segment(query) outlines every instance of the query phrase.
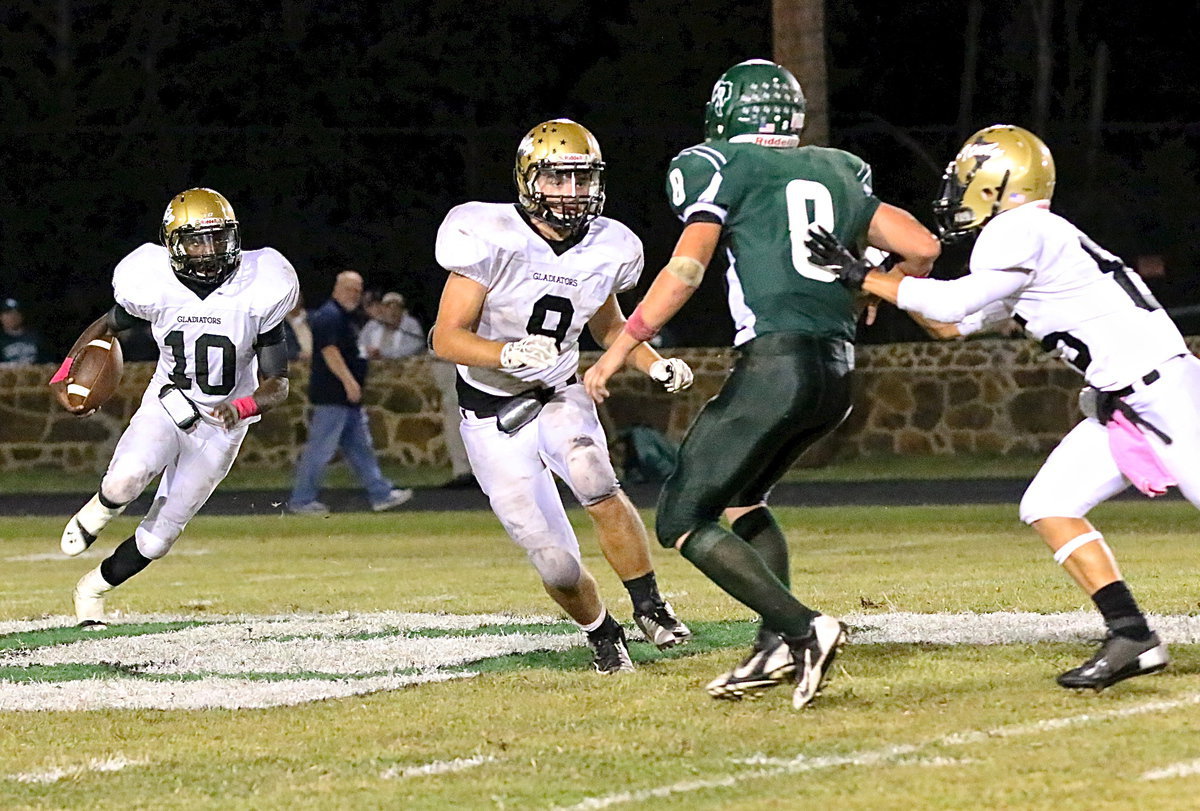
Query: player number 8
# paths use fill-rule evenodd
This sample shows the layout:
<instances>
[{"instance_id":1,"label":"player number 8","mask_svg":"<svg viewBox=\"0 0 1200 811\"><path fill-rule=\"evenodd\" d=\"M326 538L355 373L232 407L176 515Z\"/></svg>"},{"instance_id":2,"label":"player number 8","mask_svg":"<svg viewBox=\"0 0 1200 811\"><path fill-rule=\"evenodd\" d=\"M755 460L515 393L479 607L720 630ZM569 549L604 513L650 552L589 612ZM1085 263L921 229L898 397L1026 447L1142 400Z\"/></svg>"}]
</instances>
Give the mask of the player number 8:
<instances>
[{"instance_id":1,"label":"player number 8","mask_svg":"<svg viewBox=\"0 0 1200 811\"><path fill-rule=\"evenodd\" d=\"M813 265L809 262L810 255L805 243L812 225L819 224L832 232L834 225L834 208L829 190L819 182L803 179L795 179L788 183L785 189L793 267L800 275L816 281L828 283L836 281L837 277L833 272Z\"/></svg>"}]
</instances>

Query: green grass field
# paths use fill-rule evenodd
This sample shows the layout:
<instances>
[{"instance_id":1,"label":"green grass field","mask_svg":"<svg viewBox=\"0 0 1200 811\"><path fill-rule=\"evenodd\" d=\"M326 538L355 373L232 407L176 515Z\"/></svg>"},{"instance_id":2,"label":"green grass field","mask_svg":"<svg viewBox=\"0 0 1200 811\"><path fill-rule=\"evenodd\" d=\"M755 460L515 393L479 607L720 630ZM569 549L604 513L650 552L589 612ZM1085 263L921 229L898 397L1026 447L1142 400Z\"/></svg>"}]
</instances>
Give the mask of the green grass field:
<instances>
[{"instance_id":1,"label":"green grass field","mask_svg":"<svg viewBox=\"0 0 1200 811\"><path fill-rule=\"evenodd\" d=\"M109 596L125 624L90 636L69 627L70 587L135 524L120 518L84 560L57 555L58 524L41 519L0 519L0 550L8 583L0 596L0 791L0 808L801 808L1193 808L1200 793L1200 645L1176 642L1167 672L1123 683L1101 694L1064 692L1052 677L1088 656L1100 623L1081 611L1090 606L1007 506L988 507L779 509L793 549L794 582L804 601L848 620L853 634L824 693L806 711L794 712L784 689L743 704L711 701L702 685L742 656L754 629L746 612L672 552L656 553L660 584L697 636L692 646L664 653L635 642L636 673L608 678L590 672L582 638L556 615L521 554L486 513L341 514L325 518L197 518L172 554ZM1158 615L1169 639L1200 641L1196 559L1197 515L1188 504L1133 502L1106 505L1095 512L1143 606ZM628 600L598 553L585 515L572 513L587 557L615 614L628 623ZM24 706L96 706L86 711L15 709Z\"/></svg>"}]
</instances>

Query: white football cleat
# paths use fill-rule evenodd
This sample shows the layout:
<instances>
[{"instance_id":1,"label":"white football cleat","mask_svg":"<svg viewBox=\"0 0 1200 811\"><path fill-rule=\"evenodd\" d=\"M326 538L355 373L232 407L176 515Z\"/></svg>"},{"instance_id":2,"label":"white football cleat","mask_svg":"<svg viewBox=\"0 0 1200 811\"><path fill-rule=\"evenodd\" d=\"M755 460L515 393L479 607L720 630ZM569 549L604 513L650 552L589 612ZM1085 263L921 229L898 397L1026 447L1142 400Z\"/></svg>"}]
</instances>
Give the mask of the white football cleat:
<instances>
[{"instance_id":1,"label":"white football cleat","mask_svg":"<svg viewBox=\"0 0 1200 811\"><path fill-rule=\"evenodd\" d=\"M796 687L793 694L793 706L797 709L804 707L819 694L824 680L839 650L846 638L845 627L837 620L824 614L813 619L809 634L796 641L789 641L796 667L795 673Z\"/></svg>"},{"instance_id":2,"label":"white football cleat","mask_svg":"<svg viewBox=\"0 0 1200 811\"><path fill-rule=\"evenodd\" d=\"M115 588L104 579L98 566L85 574L76 584L73 594L74 607L79 627L94 630L101 630L106 627L104 605L104 595Z\"/></svg>"},{"instance_id":3,"label":"white football cleat","mask_svg":"<svg viewBox=\"0 0 1200 811\"><path fill-rule=\"evenodd\" d=\"M63 553L69 556L77 556L87 550L95 541L98 535L108 524L111 520L124 511L126 505L116 508L105 507L100 501L98 492L70 519L61 537L60 546Z\"/></svg>"}]
</instances>

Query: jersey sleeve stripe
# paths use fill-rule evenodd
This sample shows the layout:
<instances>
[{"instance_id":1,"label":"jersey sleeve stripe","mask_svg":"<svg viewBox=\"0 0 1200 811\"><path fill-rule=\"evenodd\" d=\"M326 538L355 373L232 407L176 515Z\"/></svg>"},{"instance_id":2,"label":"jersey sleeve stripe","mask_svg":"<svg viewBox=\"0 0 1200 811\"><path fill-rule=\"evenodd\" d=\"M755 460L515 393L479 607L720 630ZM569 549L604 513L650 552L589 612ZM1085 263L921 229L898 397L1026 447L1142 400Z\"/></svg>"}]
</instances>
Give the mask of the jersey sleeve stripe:
<instances>
[{"instance_id":1,"label":"jersey sleeve stripe","mask_svg":"<svg viewBox=\"0 0 1200 811\"><path fill-rule=\"evenodd\" d=\"M692 147L680 153L681 156L688 155L695 155L706 160L719 172L722 168L725 162L724 156L714 150L701 147Z\"/></svg>"},{"instance_id":2,"label":"jersey sleeve stripe","mask_svg":"<svg viewBox=\"0 0 1200 811\"><path fill-rule=\"evenodd\" d=\"M703 202L697 202L683 210L680 215L680 219L686 222L694 214L698 212L707 212L717 217L720 222L724 223L728 213L722 208L714 204Z\"/></svg>"}]
</instances>

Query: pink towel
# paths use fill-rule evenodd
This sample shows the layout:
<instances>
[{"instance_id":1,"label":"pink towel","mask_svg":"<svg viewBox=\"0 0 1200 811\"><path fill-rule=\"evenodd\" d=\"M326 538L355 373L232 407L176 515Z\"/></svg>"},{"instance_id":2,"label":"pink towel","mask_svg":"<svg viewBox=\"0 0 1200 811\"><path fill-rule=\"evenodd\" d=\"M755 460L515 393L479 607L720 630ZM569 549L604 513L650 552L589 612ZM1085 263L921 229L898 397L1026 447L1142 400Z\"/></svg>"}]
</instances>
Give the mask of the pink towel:
<instances>
[{"instance_id":1,"label":"pink towel","mask_svg":"<svg viewBox=\"0 0 1200 811\"><path fill-rule=\"evenodd\" d=\"M1167 493L1167 488L1179 484L1165 468L1142 431L1118 410L1114 412L1107 425L1110 450L1119 469L1141 492L1151 497Z\"/></svg>"}]
</instances>

